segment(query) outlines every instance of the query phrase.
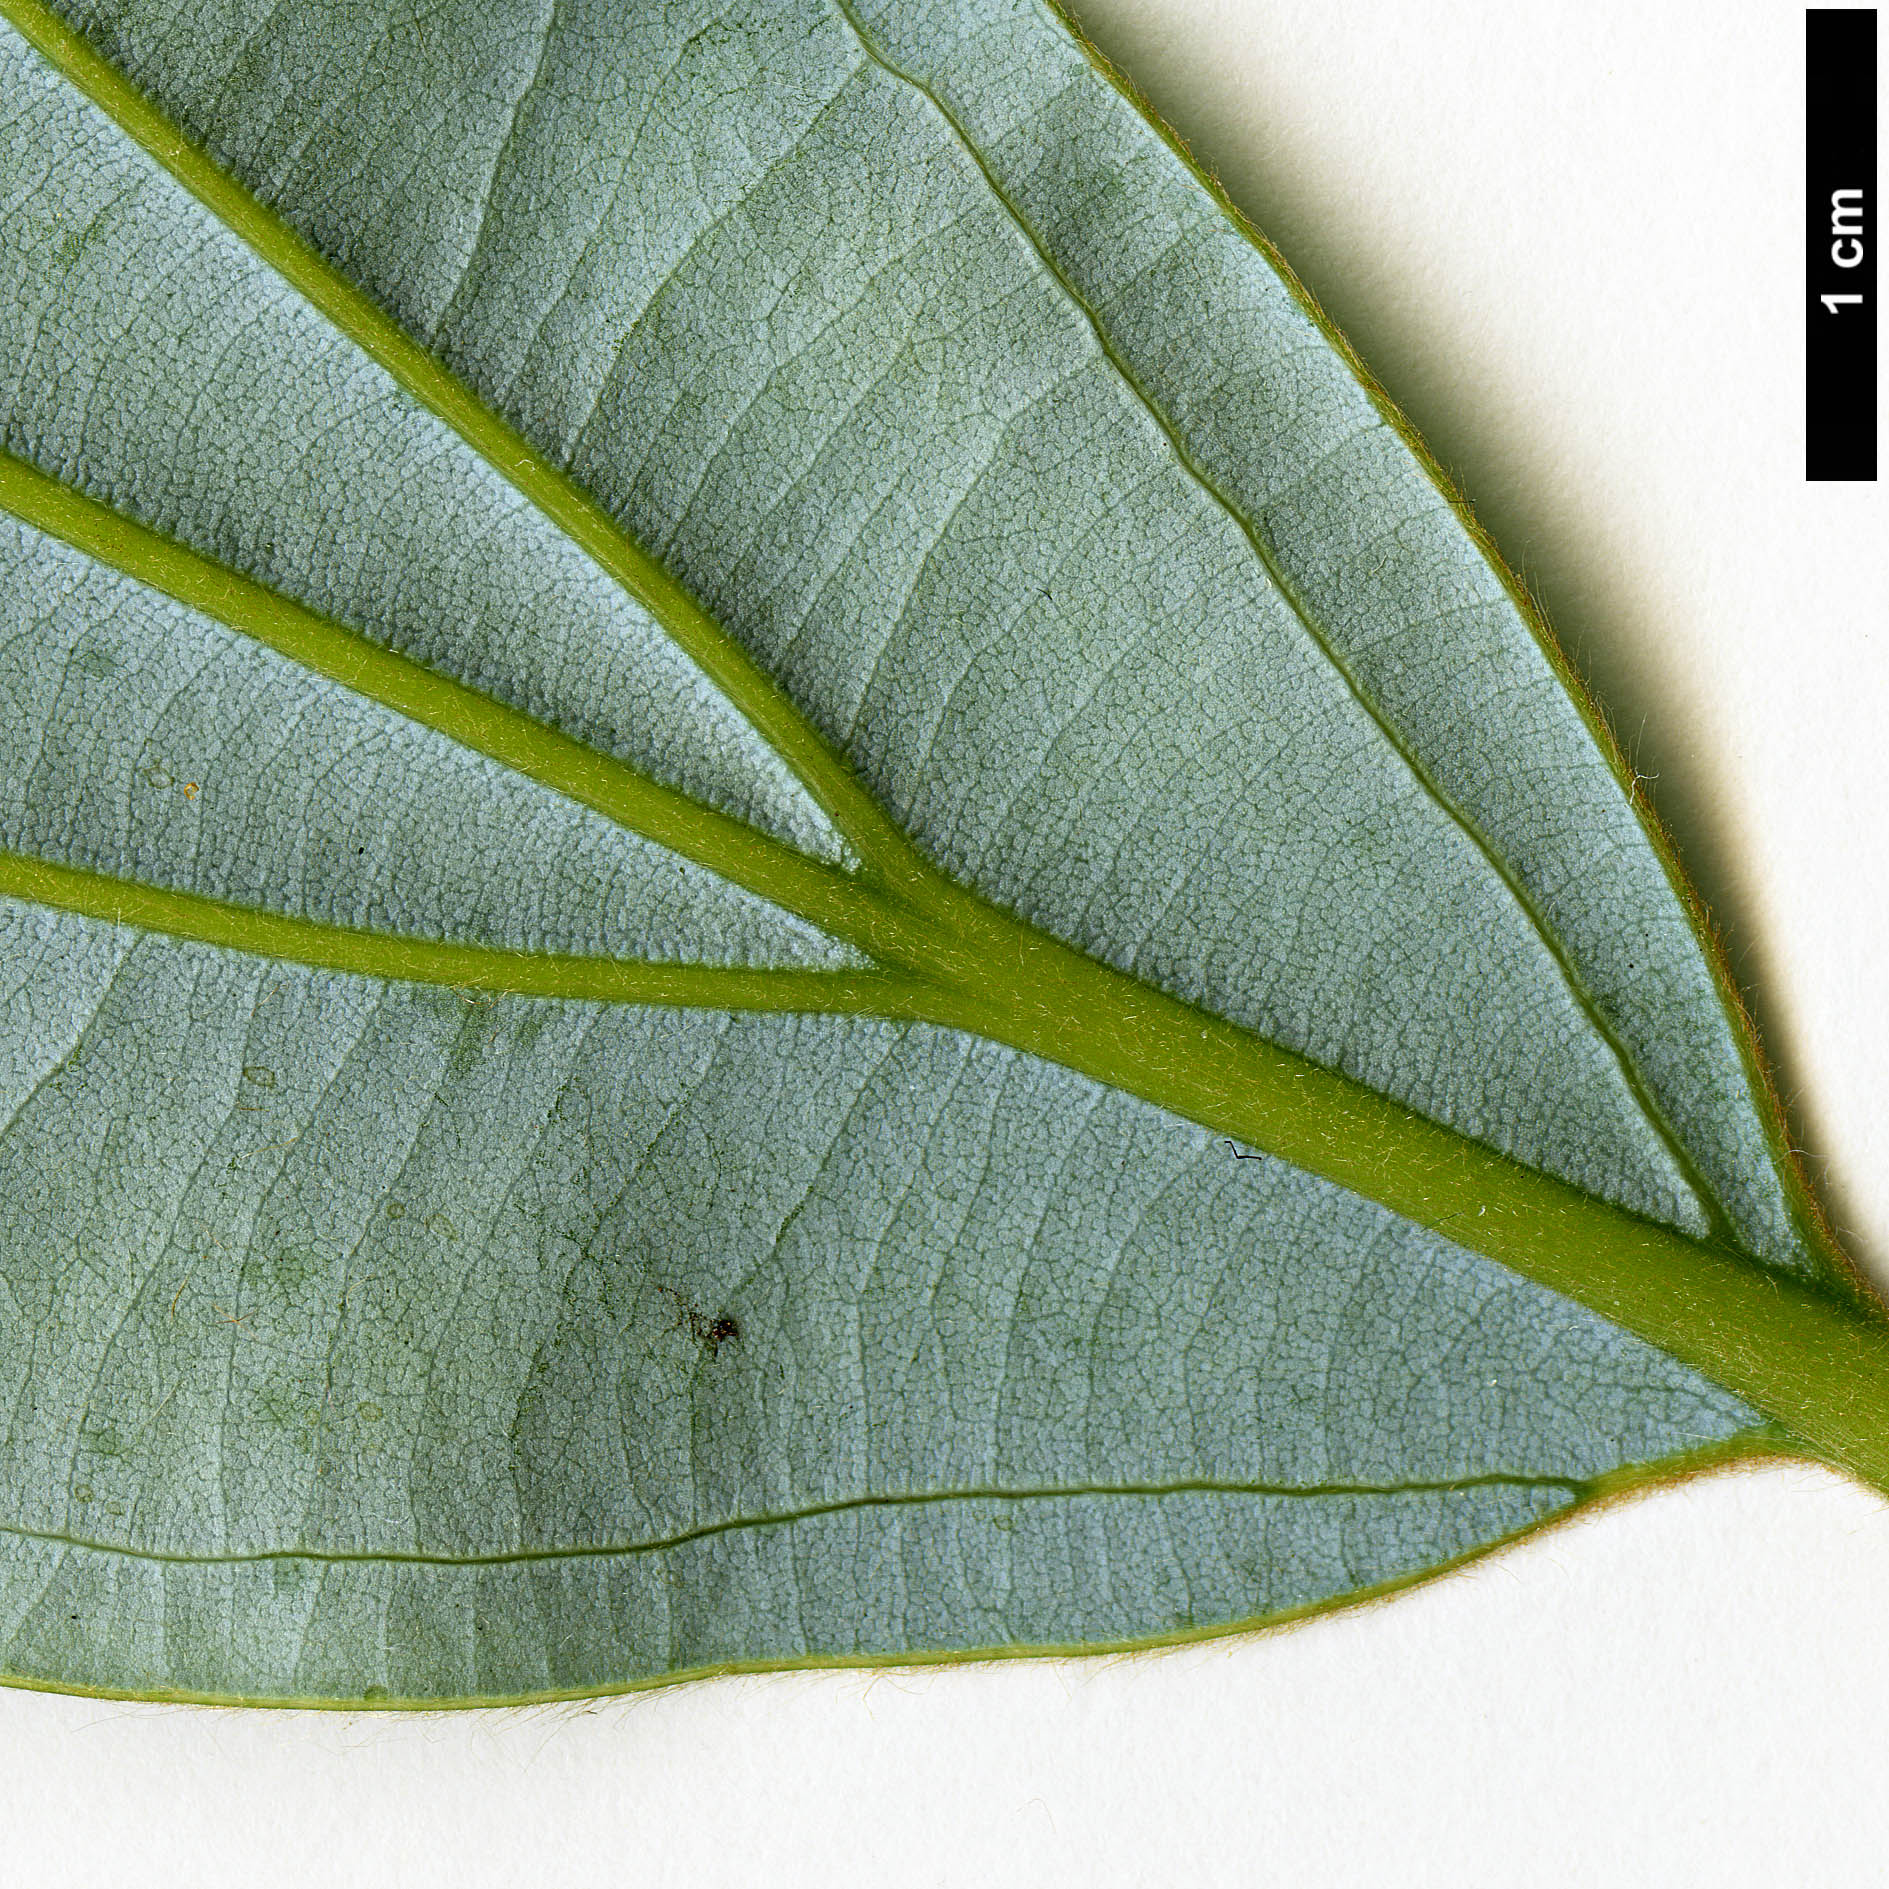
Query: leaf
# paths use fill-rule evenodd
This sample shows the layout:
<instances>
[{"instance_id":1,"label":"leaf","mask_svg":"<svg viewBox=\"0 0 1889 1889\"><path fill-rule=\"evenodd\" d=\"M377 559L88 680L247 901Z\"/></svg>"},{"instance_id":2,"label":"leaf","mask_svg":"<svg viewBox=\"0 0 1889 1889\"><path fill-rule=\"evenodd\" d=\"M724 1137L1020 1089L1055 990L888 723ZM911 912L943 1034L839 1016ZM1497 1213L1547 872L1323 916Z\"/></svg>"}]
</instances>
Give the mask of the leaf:
<instances>
[{"instance_id":1,"label":"leaf","mask_svg":"<svg viewBox=\"0 0 1889 1889\"><path fill-rule=\"evenodd\" d=\"M1292 280L1052 15L1022 0L657 9L200 5L5 0L0 504L5 1006L0 1666L18 1681L150 1696L427 1704L589 1694L707 1670L1138 1644L1279 1618L1407 1583L1618 1489L1732 1455L1809 1449L1880 1483L1889 1472L1882 1326L1793 1169L1750 1033L1666 846L1530 607Z\"/></svg>"}]
</instances>

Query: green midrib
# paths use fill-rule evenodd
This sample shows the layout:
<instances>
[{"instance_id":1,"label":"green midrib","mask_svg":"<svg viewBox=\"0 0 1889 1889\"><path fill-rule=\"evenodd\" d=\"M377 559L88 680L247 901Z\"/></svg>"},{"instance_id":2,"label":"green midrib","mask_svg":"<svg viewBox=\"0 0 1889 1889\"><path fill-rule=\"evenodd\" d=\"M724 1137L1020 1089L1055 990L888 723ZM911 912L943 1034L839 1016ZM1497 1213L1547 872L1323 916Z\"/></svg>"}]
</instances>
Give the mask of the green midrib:
<instances>
[{"instance_id":1,"label":"green midrib","mask_svg":"<svg viewBox=\"0 0 1889 1889\"><path fill-rule=\"evenodd\" d=\"M1307 638L1384 742L1434 805L1459 830L1500 883L1555 966L1570 995L1608 1051L1640 1111L1704 1211L1714 1236L1732 1238L1734 1225L1717 1194L1674 1129L1632 1055L1521 879L1468 813L1443 786L1364 687L1279 561L1276 549L1259 526L1207 470L1116 343L1102 317L1061 264L984 157L960 119L938 92L889 56L862 22L851 0L833 1L871 62L919 95L936 113L1043 268L1090 331L1101 354L1162 435L1174 459L1192 483L1237 530Z\"/></svg>"},{"instance_id":2,"label":"green midrib","mask_svg":"<svg viewBox=\"0 0 1889 1889\"><path fill-rule=\"evenodd\" d=\"M936 891L934 870L777 684L664 566L364 292L194 144L139 90L39 0L0 0L0 12L226 225L638 600L771 745L815 797L870 870L893 888ZM1315 647L1426 794L1462 832L1506 889L1619 1070L1637 1106L1700 1205L1715 1236L1731 1237L1732 1222L1607 1016L1508 863L1427 770L1355 678L1284 572L1264 535L1203 468L1111 339L1104 324L1047 248L942 98L886 55L847 0L835 5L869 61L925 98L981 175L989 191L1090 330L1112 369L1157 425L1181 469L1233 523ZM601 810L858 944L846 925L766 889L727 863L740 844L715 846L713 859L691 849L706 811L666 790L619 767L620 806ZM582 778L581 746L515 714L510 747L522 756L561 742L578 762L562 778ZM426 682L417 692L423 720L455 686L409 664ZM443 731L463 739L458 726L433 721ZM506 753L480 748L513 766Z\"/></svg>"},{"instance_id":3,"label":"green midrib","mask_svg":"<svg viewBox=\"0 0 1889 1889\"><path fill-rule=\"evenodd\" d=\"M227 225L649 609L805 784L862 861L857 873L821 863L177 544L14 459L0 462L0 502L20 517L347 686L592 807L859 947L881 968L853 975L547 958L354 932L14 855L0 869L22 897L247 950L386 977L629 1002L672 1001L899 1016L972 1032L1066 1066L1315 1173L1581 1302L1716 1378L1831 1459L1889 1488L1889 1321L1874 1302L1771 1272L1721 1234L1698 1242L1517 1163L1365 1087L1091 959L937 874L774 682L654 558L288 226L218 168L113 67L37 0L0 0L0 13Z\"/></svg>"}]
</instances>

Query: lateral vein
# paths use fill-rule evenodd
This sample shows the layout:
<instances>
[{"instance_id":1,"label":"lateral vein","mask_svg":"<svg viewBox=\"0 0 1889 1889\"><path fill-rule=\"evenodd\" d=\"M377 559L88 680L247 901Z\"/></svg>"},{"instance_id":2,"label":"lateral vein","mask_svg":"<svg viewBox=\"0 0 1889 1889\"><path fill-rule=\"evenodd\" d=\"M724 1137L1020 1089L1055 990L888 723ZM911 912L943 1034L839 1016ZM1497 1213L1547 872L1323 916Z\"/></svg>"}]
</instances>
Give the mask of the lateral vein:
<instances>
[{"instance_id":1,"label":"lateral vein","mask_svg":"<svg viewBox=\"0 0 1889 1889\"><path fill-rule=\"evenodd\" d=\"M1373 700L1338 651L1285 571L1268 539L1198 461L1173 422L1144 387L1096 312L994 173L958 117L933 88L898 64L881 48L856 11L854 0L833 1L872 63L925 99L983 178L994 199L1091 332L1109 366L1162 433L1183 472L1240 531L1270 582L1321 656L1426 795L1464 835L1496 875L1553 961L1572 997L1611 1054L1634 1101L1706 1215L1714 1237L1733 1238L1733 1225L1717 1194L1698 1167L1562 943L1535 904L1532 895L1472 817L1441 785Z\"/></svg>"},{"instance_id":2,"label":"lateral vein","mask_svg":"<svg viewBox=\"0 0 1889 1889\"><path fill-rule=\"evenodd\" d=\"M202 1554L145 1549L15 1524L0 1524L0 1535L165 1564L219 1566L292 1561L326 1564L397 1564L448 1568L505 1566L565 1560L625 1557L665 1552L732 1532L780 1527L861 1511L975 1503L1003 1504L1084 1499L1160 1499L1196 1494L1263 1499L1362 1499L1465 1494L1478 1489L1550 1490L1573 1502L1590 1493L1591 1485L1573 1477L1496 1473L1433 1481L1294 1484L1199 1479L1162 1483L1076 1484L1053 1488L984 1487L861 1495L786 1511L733 1517L650 1539L457 1556L416 1551L319 1550L299 1547Z\"/></svg>"},{"instance_id":3,"label":"lateral vein","mask_svg":"<svg viewBox=\"0 0 1889 1889\"><path fill-rule=\"evenodd\" d=\"M880 908L861 881L661 782L499 700L413 660L137 522L8 453L0 452L0 510L365 698L369 699L569 798L831 933L869 950Z\"/></svg>"},{"instance_id":4,"label":"lateral vein","mask_svg":"<svg viewBox=\"0 0 1889 1889\"><path fill-rule=\"evenodd\" d=\"M569 475L541 452L286 221L225 170L88 41L40 0L0 0L0 16L326 319L439 419L639 603L748 721L806 787L868 868L896 887L926 877L925 867L913 844L783 689L685 586Z\"/></svg>"},{"instance_id":5,"label":"lateral vein","mask_svg":"<svg viewBox=\"0 0 1889 1889\"><path fill-rule=\"evenodd\" d=\"M721 966L527 952L354 929L247 906L12 852L0 851L0 896L176 938L336 971L468 991L620 1004L915 1018L926 1014L926 996L915 981L884 971L830 972L792 968Z\"/></svg>"}]
</instances>

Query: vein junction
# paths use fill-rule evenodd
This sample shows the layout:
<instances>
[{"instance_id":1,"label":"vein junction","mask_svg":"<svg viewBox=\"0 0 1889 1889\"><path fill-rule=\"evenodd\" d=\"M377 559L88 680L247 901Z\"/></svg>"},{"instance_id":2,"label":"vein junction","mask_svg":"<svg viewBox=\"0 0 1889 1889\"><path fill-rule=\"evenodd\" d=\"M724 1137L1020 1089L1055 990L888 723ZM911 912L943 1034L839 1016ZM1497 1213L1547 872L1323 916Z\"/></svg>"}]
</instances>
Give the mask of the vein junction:
<instances>
[{"instance_id":1,"label":"vein junction","mask_svg":"<svg viewBox=\"0 0 1889 1889\"><path fill-rule=\"evenodd\" d=\"M39 0L0 0L0 9L39 51L320 312L444 422L648 610L801 779L857 854L856 870L815 859L474 688L416 662L87 496L20 458L0 455L0 505L21 519L313 671L589 808L854 946L877 968L863 975L640 964L485 950L326 926L31 859L0 860L0 885L16 894L197 939L370 974L547 995L914 1017L991 1036L1177 1106L1177 1090L1134 1069L1118 1042L1095 1044L1096 1030L1029 1015L1061 1000L1079 1009L1128 1007L1142 1026L1238 1045L1238 1059L1301 1072L1319 1067L1093 962L981 899L936 871L783 691L655 558L311 245L190 142L133 84ZM839 8L868 60L930 99L1046 269L1085 317L1115 369L1160 425L1188 473L1235 517L1279 590L1326 649L1262 542L1200 470L943 103L881 51L849 4ZM1657 1135L1674 1142L1601 1019L1596 1019ZM1724 1215L1683 1158L1687 1179L1721 1234ZM1215 1126L1227 1127L1244 1112L1219 1110ZM1008 1004L990 1001L998 982L1009 983Z\"/></svg>"},{"instance_id":2,"label":"vein junction","mask_svg":"<svg viewBox=\"0 0 1889 1889\"><path fill-rule=\"evenodd\" d=\"M1045 271L1087 326L1118 379L1154 423L1184 474L1234 526L1306 637L1422 791L1462 833L1526 918L1593 1030L1607 1046L1638 1107L1705 1212L1714 1234L1729 1237L1733 1227L1721 1201L1671 1124L1628 1049L1523 882L1476 823L1445 789L1358 679L1289 576L1261 528L1202 465L1177 427L1116 345L1098 311L1059 262L975 144L971 134L939 91L892 58L867 26L853 0L833 1L871 63L922 97L945 126Z\"/></svg>"},{"instance_id":3,"label":"vein junction","mask_svg":"<svg viewBox=\"0 0 1889 1889\"><path fill-rule=\"evenodd\" d=\"M354 692L393 710L798 914L835 936L869 949L878 915L859 878L767 835L492 697L414 661L109 508L10 454L0 453L0 509ZM379 959L356 948L349 967L394 977L425 975L409 941L389 937ZM262 927L269 915L258 913L231 918L233 930ZM338 928L303 925L306 937ZM218 940L242 946L241 936Z\"/></svg>"},{"instance_id":4,"label":"vein junction","mask_svg":"<svg viewBox=\"0 0 1889 1889\"><path fill-rule=\"evenodd\" d=\"M816 796L864 865L857 874L826 866L477 691L415 663L13 461L0 464L0 502L23 518L314 670L550 787L788 910L873 957L924 974L936 969L936 952L909 924L911 906L925 910L934 926L972 902L934 870L783 691L641 545L313 247L182 135L157 107L40 0L0 0L0 9L41 52L297 291L447 425L648 610ZM1088 324L1115 372L1160 428L1182 468L1237 525L1280 595L1388 741L1518 899L1596 1032L1608 1045L1639 1107L1721 1234L1726 1218L1609 1025L1498 856L1435 786L1363 694L1297 596L1255 527L1211 480L1111 342L1105 326L1049 252L940 96L886 54L849 2L837 8L868 62L919 93L939 115L1047 273ZM382 974L403 975L391 952Z\"/></svg>"}]
</instances>

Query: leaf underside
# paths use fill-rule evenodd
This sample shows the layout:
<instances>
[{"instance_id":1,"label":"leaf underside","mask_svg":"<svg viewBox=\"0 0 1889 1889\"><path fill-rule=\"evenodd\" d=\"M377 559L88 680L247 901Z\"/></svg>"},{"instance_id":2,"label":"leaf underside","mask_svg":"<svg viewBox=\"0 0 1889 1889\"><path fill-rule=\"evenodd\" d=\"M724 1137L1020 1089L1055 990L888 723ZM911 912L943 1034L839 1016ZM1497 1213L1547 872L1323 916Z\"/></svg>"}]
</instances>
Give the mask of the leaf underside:
<instances>
[{"instance_id":1,"label":"leaf underside","mask_svg":"<svg viewBox=\"0 0 1889 1889\"><path fill-rule=\"evenodd\" d=\"M488 1701L606 1691L707 1669L1130 1644L1220 1630L1401 1585L1627 1484L1776 1434L1739 1398L1619 1326L1329 1175L1229 1141L1158 1072L1134 1093L1001 1021L1034 1003L1032 941L1058 940L1176 1016L1226 1024L1593 1201L1812 1283L1833 1276L1738 1019L1604 745L1497 569L1286 279L1058 20L1033 1L407 4L0 0L0 1288L0 1668L16 1681L146 1695L325 1702Z\"/></svg>"}]
</instances>

